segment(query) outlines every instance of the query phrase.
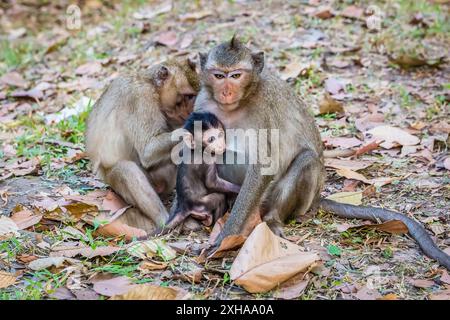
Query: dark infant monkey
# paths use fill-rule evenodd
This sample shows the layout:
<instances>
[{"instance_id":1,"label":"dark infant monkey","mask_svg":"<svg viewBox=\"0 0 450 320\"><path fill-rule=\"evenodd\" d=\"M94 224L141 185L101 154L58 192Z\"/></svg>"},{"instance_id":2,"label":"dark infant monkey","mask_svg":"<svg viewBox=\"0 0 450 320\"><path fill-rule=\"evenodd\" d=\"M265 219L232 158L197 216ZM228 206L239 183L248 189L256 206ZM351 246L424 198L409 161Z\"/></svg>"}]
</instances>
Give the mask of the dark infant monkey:
<instances>
[{"instance_id":1,"label":"dark infant monkey","mask_svg":"<svg viewBox=\"0 0 450 320\"><path fill-rule=\"evenodd\" d=\"M155 233L165 233L179 225L190 216L200 221L207 226L213 225L227 210L227 194L238 194L240 189L239 185L226 181L218 176L216 162L216 156L222 155L226 148L225 131L222 123L212 113L206 112L202 113L194 112L189 117L184 125L182 157L183 161L178 165L176 187L176 204L164 228ZM195 130L196 125L199 131Z\"/></svg>"},{"instance_id":2,"label":"dark infant monkey","mask_svg":"<svg viewBox=\"0 0 450 320\"><path fill-rule=\"evenodd\" d=\"M308 112L304 102L289 85L264 67L264 52L253 52L234 37L231 41L223 43L213 48L206 54L200 54L201 74L201 89L195 103L194 111L203 112L210 112L217 116L227 129L257 130L262 129L277 130L281 133L277 146L268 141L269 150L279 150L278 169L275 174L262 174L262 163L249 163L243 167L236 164L219 165L218 170L221 177L234 183L242 184L240 192L221 233L211 251L215 249L226 236L239 233L250 215L254 213L259 214L275 233L282 234L283 223L290 217L304 214L309 210L315 210L320 207L341 217L384 221L396 219L405 223L411 235L418 243L425 254L450 270L450 257L435 244L422 225L405 215L380 208L362 207L339 203L319 197L325 178L322 144L314 119ZM246 145L246 153L250 146Z\"/></svg>"}]
</instances>

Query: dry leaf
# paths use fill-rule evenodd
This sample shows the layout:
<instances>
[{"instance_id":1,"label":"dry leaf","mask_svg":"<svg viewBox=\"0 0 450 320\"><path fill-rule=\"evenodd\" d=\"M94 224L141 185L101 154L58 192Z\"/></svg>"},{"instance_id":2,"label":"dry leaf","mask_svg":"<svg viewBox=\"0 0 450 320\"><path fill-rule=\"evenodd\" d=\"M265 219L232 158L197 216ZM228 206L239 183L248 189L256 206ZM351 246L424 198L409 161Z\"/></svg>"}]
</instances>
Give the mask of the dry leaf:
<instances>
[{"instance_id":1,"label":"dry leaf","mask_svg":"<svg viewBox=\"0 0 450 320\"><path fill-rule=\"evenodd\" d=\"M70 257L68 258L74 257L78 255L81 255L87 258L92 258L98 256L107 256L112 254L122 249L118 247L108 246L100 246L93 249L90 247L84 246L80 248L69 248L65 249L60 247L59 250L54 251L49 255L52 257Z\"/></svg>"},{"instance_id":2,"label":"dry leaf","mask_svg":"<svg viewBox=\"0 0 450 320\"><path fill-rule=\"evenodd\" d=\"M175 45L176 44L178 40L177 35L174 31L165 31L167 32L163 32L156 36L154 41L158 44L170 47Z\"/></svg>"},{"instance_id":3,"label":"dry leaf","mask_svg":"<svg viewBox=\"0 0 450 320\"><path fill-rule=\"evenodd\" d=\"M362 288L358 290L358 291L354 296L360 300L375 300L381 298L381 296L379 292L375 289L370 289L366 286L363 286Z\"/></svg>"},{"instance_id":4,"label":"dry leaf","mask_svg":"<svg viewBox=\"0 0 450 320\"><path fill-rule=\"evenodd\" d=\"M232 265L230 271L231 278L237 284L243 286L249 293L266 292L300 272L304 271L320 258L316 253L306 252L302 252L299 246L292 243L273 234L265 222L257 226L244 244Z\"/></svg>"},{"instance_id":5,"label":"dry leaf","mask_svg":"<svg viewBox=\"0 0 450 320\"><path fill-rule=\"evenodd\" d=\"M450 289L445 289L447 290L442 290L435 292L429 296L429 299L432 300L450 300Z\"/></svg>"},{"instance_id":6,"label":"dry leaf","mask_svg":"<svg viewBox=\"0 0 450 320\"><path fill-rule=\"evenodd\" d=\"M79 66L75 71L75 74L78 75L93 75L98 73L102 70L102 66L100 62L92 61L93 62L88 62L84 64Z\"/></svg>"},{"instance_id":7,"label":"dry leaf","mask_svg":"<svg viewBox=\"0 0 450 320\"><path fill-rule=\"evenodd\" d=\"M348 230L355 230L370 229L374 229L382 231L393 234L405 234L409 232L408 228L407 227L402 221L398 220L392 220L379 224L370 224L355 226L348 228Z\"/></svg>"},{"instance_id":8,"label":"dry leaf","mask_svg":"<svg viewBox=\"0 0 450 320\"><path fill-rule=\"evenodd\" d=\"M4 216L0 216L0 239L8 238L10 236L19 236L18 230L19 230L17 225L16 224L13 220L9 218Z\"/></svg>"},{"instance_id":9,"label":"dry leaf","mask_svg":"<svg viewBox=\"0 0 450 320\"><path fill-rule=\"evenodd\" d=\"M2 289L10 286L14 284L16 284L15 283L17 279L12 273L10 273L3 271L0 270L0 289Z\"/></svg>"},{"instance_id":10,"label":"dry leaf","mask_svg":"<svg viewBox=\"0 0 450 320\"><path fill-rule=\"evenodd\" d=\"M219 248L208 256L208 259L212 259L219 258L223 257L228 251L235 250L240 247L241 247L244 242L246 241L247 237L244 236L239 234L240 235L231 235L224 238L220 244Z\"/></svg>"},{"instance_id":11,"label":"dry leaf","mask_svg":"<svg viewBox=\"0 0 450 320\"><path fill-rule=\"evenodd\" d=\"M111 279L95 281L93 287L94 291L102 295L110 297L117 295L125 294L126 293L137 286L137 285L131 283L131 279L124 276L116 277Z\"/></svg>"},{"instance_id":12,"label":"dry leaf","mask_svg":"<svg viewBox=\"0 0 450 320\"><path fill-rule=\"evenodd\" d=\"M165 287L147 284L142 284L133 287L133 288L125 293L121 294L114 295L110 300L186 300L189 296L188 292L184 289L171 287Z\"/></svg>"},{"instance_id":13,"label":"dry leaf","mask_svg":"<svg viewBox=\"0 0 450 320\"><path fill-rule=\"evenodd\" d=\"M305 273L299 273L299 274L284 282L280 286L273 296L274 298L291 300L289 299L295 299L301 296L309 283L309 279L305 279Z\"/></svg>"},{"instance_id":14,"label":"dry leaf","mask_svg":"<svg viewBox=\"0 0 450 320\"><path fill-rule=\"evenodd\" d=\"M442 282L450 285L450 276L446 270L444 270L443 269L442 274L440 278L441 283Z\"/></svg>"},{"instance_id":15,"label":"dry leaf","mask_svg":"<svg viewBox=\"0 0 450 320\"><path fill-rule=\"evenodd\" d=\"M286 65L282 71L281 70L280 75L282 80L287 80L291 78L295 79L296 78L302 73L302 71L308 68L308 65L303 64L297 61L293 61Z\"/></svg>"},{"instance_id":16,"label":"dry leaf","mask_svg":"<svg viewBox=\"0 0 450 320\"><path fill-rule=\"evenodd\" d=\"M323 7L320 7L312 14L316 17L322 19L329 19L333 17L334 15L330 6L321 6Z\"/></svg>"},{"instance_id":17,"label":"dry leaf","mask_svg":"<svg viewBox=\"0 0 450 320\"><path fill-rule=\"evenodd\" d=\"M352 148L361 145L362 143L363 142L358 139L353 137L349 138L343 137L326 137L322 140L324 140L326 146L340 147L344 149Z\"/></svg>"},{"instance_id":18,"label":"dry leaf","mask_svg":"<svg viewBox=\"0 0 450 320\"><path fill-rule=\"evenodd\" d=\"M342 169L335 170L337 174L344 177L348 179L352 179L364 182L365 183L373 185L377 187L381 187L382 186L391 183L393 179L392 178L382 177L370 179L368 179L361 174L346 168L342 168Z\"/></svg>"},{"instance_id":19,"label":"dry leaf","mask_svg":"<svg viewBox=\"0 0 450 320\"><path fill-rule=\"evenodd\" d=\"M431 280L421 279L409 279L409 283L416 287L421 288L430 288L434 286L435 284L435 282Z\"/></svg>"},{"instance_id":20,"label":"dry leaf","mask_svg":"<svg viewBox=\"0 0 450 320\"><path fill-rule=\"evenodd\" d=\"M368 153L374 150L378 149L382 141L373 141L373 142L366 144L356 150L355 155L357 157L363 154Z\"/></svg>"},{"instance_id":21,"label":"dry leaf","mask_svg":"<svg viewBox=\"0 0 450 320\"><path fill-rule=\"evenodd\" d=\"M359 192L339 192L331 195L326 198L327 199L333 200L340 203L352 204L353 205L358 205L362 204L362 191L357 191Z\"/></svg>"},{"instance_id":22,"label":"dry leaf","mask_svg":"<svg viewBox=\"0 0 450 320\"><path fill-rule=\"evenodd\" d=\"M327 92L319 103L319 114L338 113L343 113L344 111L343 105L341 102L337 101L331 97Z\"/></svg>"},{"instance_id":23,"label":"dry leaf","mask_svg":"<svg viewBox=\"0 0 450 320\"><path fill-rule=\"evenodd\" d=\"M0 83L2 83L6 85L11 86L26 88L28 85L28 84L18 72L11 72L4 74L0 79Z\"/></svg>"},{"instance_id":24,"label":"dry leaf","mask_svg":"<svg viewBox=\"0 0 450 320\"><path fill-rule=\"evenodd\" d=\"M147 232L141 229L132 227L117 220L116 220L106 225L100 227L96 231L96 233L100 234L107 237L111 237L124 236L126 240L132 240L135 238L141 238L147 236Z\"/></svg>"},{"instance_id":25,"label":"dry leaf","mask_svg":"<svg viewBox=\"0 0 450 320\"><path fill-rule=\"evenodd\" d=\"M27 229L28 228L38 223L39 223L43 216L34 214L31 210L25 209L14 213L11 217L11 219L15 222L18 227L19 230Z\"/></svg>"},{"instance_id":26,"label":"dry leaf","mask_svg":"<svg viewBox=\"0 0 450 320\"><path fill-rule=\"evenodd\" d=\"M333 78L329 78L325 81L324 85L326 92L330 93L331 95L335 95L341 93L343 93L345 90L345 86L343 82L337 79Z\"/></svg>"},{"instance_id":27,"label":"dry leaf","mask_svg":"<svg viewBox=\"0 0 450 320\"><path fill-rule=\"evenodd\" d=\"M42 258L31 261L28 265L29 268L35 271L37 271L48 268L53 266L58 267L64 266L63 265L66 260L67 259L64 257L49 257L47 258Z\"/></svg>"},{"instance_id":28,"label":"dry leaf","mask_svg":"<svg viewBox=\"0 0 450 320\"><path fill-rule=\"evenodd\" d=\"M356 19L360 19L362 18L364 13L364 9L361 8L353 5L351 5L347 7L339 14L342 16L348 18Z\"/></svg>"},{"instance_id":29,"label":"dry leaf","mask_svg":"<svg viewBox=\"0 0 450 320\"><path fill-rule=\"evenodd\" d=\"M384 296L381 296L383 297L376 299L379 300L398 300L398 296L395 294L390 293L392 294L388 294Z\"/></svg>"},{"instance_id":30,"label":"dry leaf","mask_svg":"<svg viewBox=\"0 0 450 320\"><path fill-rule=\"evenodd\" d=\"M420 141L420 139L399 128L394 127L386 125L382 125L374 128L366 132L365 134L371 134L371 139L380 140L385 140L380 145L386 149L390 149L398 145L407 146L413 145L417 145Z\"/></svg>"},{"instance_id":31,"label":"dry leaf","mask_svg":"<svg viewBox=\"0 0 450 320\"><path fill-rule=\"evenodd\" d=\"M171 260L176 258L176 251L169 246L169 245L165 243L160 239L152 239L154 240L149 240L130 244L127 249L127 252L133 256L137 257L141 259L145 259L148 257L152 257L157 255L161 257L165 261Z\"/></svg>"},{"instance_id":32,"label":"dry leaf","mask_svg":"<svg viewBox=\"0 0 450 320\"><path fill-rule=\"evenodd\" d=\"M153 5L147 7L141 8L137 13L136 11L133 15L133 19L134 18L138 20L150 20L157 16L171 11L172 9L172 4L173 3L169 2L168 3L164 3L156 7Z\"/></svg>"},{"instance_id":33,"label":"dry leaf","mask_svg":"<svg viewBox=\"0 0 450 320\"><path fill-rule=\"evenodd\" d=\"M144 261L138 266L138 270L146 272L145 271L151 270L149 271L158 270L163 270L167 268L168 264L164 262L154 261Z\"/></svg>"},{"instance_id":34,"label":"dry leaf","mask_svg":"<svg viewBox=\"0 0 450 320\"><path fill-rule=\"evenodd\" d=\"M198 11L193 13L189 13L181 15L180 16L180 20L184 22L191 21L189 22L193 22L197 20L200 20L212 15L213 14L212 11L208 10L204 10L202 11Z\"/></svg>"},{"instance_id":35,"label":"dry leaf","mask_svg":"<svg viewBox=\"0 0 450 320\"><path fill-rule=\"evenodd\" d=\"M326 158L325 161L325 166L328 167L338 169L342 169L344 168L356 171L370 167L370 166L374 163L370 161L356 160L338 159L330 158Z\"/></svg>"}]
</instances>

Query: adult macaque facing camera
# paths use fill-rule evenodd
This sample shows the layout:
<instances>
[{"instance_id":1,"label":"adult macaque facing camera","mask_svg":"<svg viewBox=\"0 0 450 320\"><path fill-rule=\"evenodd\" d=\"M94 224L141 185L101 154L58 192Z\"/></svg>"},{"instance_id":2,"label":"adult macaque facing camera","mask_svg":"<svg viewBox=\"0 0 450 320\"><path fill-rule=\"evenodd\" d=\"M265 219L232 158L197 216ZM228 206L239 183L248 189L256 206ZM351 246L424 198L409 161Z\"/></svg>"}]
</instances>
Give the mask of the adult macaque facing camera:
<instances>
[{"instance_id":1,"label":"adult macaque facing camera","mask_svg":"<svg viewBox=\"0 0 450 320\"><path fill-rule=\"evenodd\" d=\"M181 126L192 111L194 100L199 88L198 76L193 63L186 59L184 60L171 60L156 65L145 71L116 78L104 92L95 104L87 122L86 141L86 151L92 162L93 170L120 195L124 200L138 209L127 222L132 225L148 231L155 225L162 226L168 218L168 213L159 196L172 192L175 186L176 176L176 165L172 163L170 156L172 147L176 144L171 138L171 132Z\"/></svg>"},{"instance_id":2,"label":"adult macaque facing camera","mask_svg":"<svg viewBox=\"0 0 450 320\"><path fill-rule=\"evenodd\" d=\"M264 54L260 52L253 52L234 37L229 41L212 48L207 54L200 54L201 73L201 89L195 103L194 112L211 112L223 123L226 129L275 129L280 131L280 138L277 146L269 144L269 148L279 147L278 172L272 175L263 175L261 163L249 163L246 170L241 170L240 166L226 164L219 166L219 175L229 181L243 185L227 221L212 250L227 236L239 233L243 227L245 222L252 213L260 214L262 218L276 234L282 235L282 225L289 217L305 214L308 210L320 207L342 217L384 221L396 219L405 223L411 235L418 243L426 255L436 260L450 270L450 257L437 247L422 225L402 214L378 208L353 206L319 198L325 179L322 144L314 119L307 111L305 104L288 84L264 68Z\"/></svg>"}]
</instances>

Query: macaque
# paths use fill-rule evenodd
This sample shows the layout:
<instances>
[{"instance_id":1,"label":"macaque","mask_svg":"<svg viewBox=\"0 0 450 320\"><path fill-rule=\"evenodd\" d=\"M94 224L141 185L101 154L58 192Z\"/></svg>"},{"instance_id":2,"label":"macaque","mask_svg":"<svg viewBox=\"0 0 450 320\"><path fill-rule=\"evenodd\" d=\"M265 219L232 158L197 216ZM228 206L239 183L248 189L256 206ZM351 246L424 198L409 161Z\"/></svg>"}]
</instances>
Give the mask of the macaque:
<instances>
[{"instance_id":1,"label":"macaque","mask_svg":"<svg viewBox=\"0 0 450 320\"><path fill-rule=\"evenodd\" d=\"M146 220L152 222L147 229L139 225L133 225L151 231L151 227L162 226L168 218L168 213L159 196L171 193L175 187L176 177L176 165L170 160L171 148L177 143L171 139L172 131L181 127L191 112L199 86L198 76L195 70L195 64L187 59L183 60L170 60L140 72L115 78L95 104L87 122L86 141L86 151L92 162L93 171L108 184L127 202L137 208L139 213L134 220L139 224Z\"/></svg>"},{"instance_id":2,"label":"macaque","mask_svg":"<svg viewBox=\"0 0 450 320\"><path fill-rule=\"evenodd\" d=\"M181 224L184 220L190 216L201 221L204 225L209 226L213 225L219 218L223 216L227 209L227 194L239 194L240 186L229 182L219 177L217 172L216 161L216 156L220 156L225 152L226 146L225 133L223 125L212 113L198 113L194 112L190 116L183 127L185 130L183 138L184 147L182 151L184 161L178 165L176 188L176 193L177 199L175 208L171 214L164 228L164 233L172 229ZM208 160L200 159L199 163L194 162L196 148L202 158L208 156ZM195 137L195 123L202 132L199 137ZM185 157L185 153L189 153L189 157Z\"/></svg>"},{"instance_id":3,"label":"macaque","mask_svg":"<svg viewBox=\"0 0 450 320\"><path fill-rule=\"evenodd\" d=\"M234 183L242 184L240 192L221 233L211 251L215 249L226 236L238 234L251 214L259 214L275 234L282 235L282 225L288 218L305 214L309 210L316 210L320 207L342 217L384 221L394 219L402 220L408 227L409 232L417 241L425 254L450 269L450 257L438 248L422 226L407 216L380 208L360 207L319 199L325 178L322 144L314 119L308 112L304 102L289 85L264 67L264 52L253 52L234 37L229 41L218 45L205 54L200 54L200 71L201 88L194 107L195 112L211 112L223 123L228 133L228 129L265 129L280 130L280 139L276 145L268 141L269 150L279 148L278 171L272 175L262 173L263 165L259 162L246 164L246 170L241 170L240 165L230 164L219 165L218 170L221 177ZM248 154L249 146L245 145L238 149L245 149Z\"/></svg>"}]
</instances>

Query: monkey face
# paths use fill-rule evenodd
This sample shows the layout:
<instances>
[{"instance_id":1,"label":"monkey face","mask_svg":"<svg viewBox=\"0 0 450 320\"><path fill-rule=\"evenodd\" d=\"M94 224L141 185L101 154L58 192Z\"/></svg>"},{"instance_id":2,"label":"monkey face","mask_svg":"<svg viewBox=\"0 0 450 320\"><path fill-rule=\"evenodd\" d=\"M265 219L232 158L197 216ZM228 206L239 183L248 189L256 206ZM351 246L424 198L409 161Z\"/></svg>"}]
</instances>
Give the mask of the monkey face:
<instances>
[{"instance_id":1,"label":"monkey face","mask_svg":"<svg viewBox=\"0 0 450 320\"><path fill-rule=\"evenodd\" d=\"M212 87L214 99L225 109L232 110L236 108L240 100L244 97L245 91L252 77L250 70L238 68L231 70L212 69L208 71L208 80Z\"/></svg>"},{"instance_id":2,"label":"monkey face","mask_svg":"<svg viewBox=\"0 0 450 320\"><path fill-rule=\"evenodd\" d=\"M211 128L204 131L203 136L203 140L202 142L205 147L205 151L209 152L211 154L217 154L219 155L224 153L226 148L225 133L223 129L224 128Z\"/></svg>"}]
</instances>

